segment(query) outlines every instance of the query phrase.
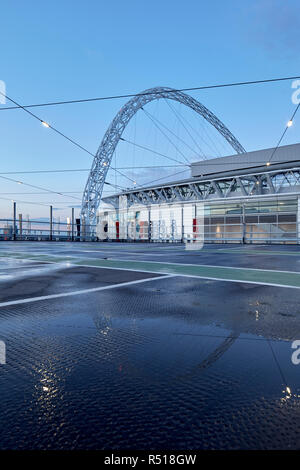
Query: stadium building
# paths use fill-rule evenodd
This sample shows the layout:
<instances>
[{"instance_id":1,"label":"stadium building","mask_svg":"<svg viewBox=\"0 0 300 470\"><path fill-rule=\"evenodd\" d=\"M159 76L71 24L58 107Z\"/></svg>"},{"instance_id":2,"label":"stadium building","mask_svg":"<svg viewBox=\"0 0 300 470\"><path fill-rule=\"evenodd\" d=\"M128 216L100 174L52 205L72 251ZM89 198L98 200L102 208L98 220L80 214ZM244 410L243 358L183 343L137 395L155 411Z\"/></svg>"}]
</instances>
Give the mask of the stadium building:
<instances>
[{"instance_id":1,"label":"stadium building","mask_svg":"<svg viewBox=\"0 0 300 470\"><path fill-rule=\"evenodd\" d=\"M101 199L104 204L97 215L97 234L100 239L168 242L195 241L200 233L204 233L204 242L209 243L291 243L295 244L300 242L300 143L235 155L201 161L191 164L191 176L187 179L149 187L138 187Z\"/></svg>"}]
</instances>

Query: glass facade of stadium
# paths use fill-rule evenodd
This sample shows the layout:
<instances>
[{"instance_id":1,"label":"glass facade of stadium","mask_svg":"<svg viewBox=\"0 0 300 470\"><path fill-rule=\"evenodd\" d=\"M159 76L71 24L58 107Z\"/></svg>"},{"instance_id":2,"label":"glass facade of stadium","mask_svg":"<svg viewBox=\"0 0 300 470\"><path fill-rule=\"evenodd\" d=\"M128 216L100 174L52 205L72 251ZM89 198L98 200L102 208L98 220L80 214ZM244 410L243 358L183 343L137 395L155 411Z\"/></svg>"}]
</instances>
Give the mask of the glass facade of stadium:
<instances>
[{"instance_id":1,"label":"glass facade of stadium","mask_svg":"<svg viewBox=\"0 0 300 470\"><path fill-rule=\"evenodd\" d=\"M300 243L300 143L278 148L271 164L266 162L275 149L268 149L249 152L240 156L234 155L191 164L191 179L167 183L160 186L136 188L113 196L103 198L103 202L111 206L98 212L97 234L99 239L165 242L183 242L194 241L200 238L206 243Z\"/></svg>"},{"instance_id":2,"label":"glass facade of stadium","mask_svg":"<svg viewBox=\"0 0 300 470\"><path fill-rule=\"evenodd\" d=\"M300 198L288 196L251 200L239 200L213 203L213 201L204 203L168 204L145 206L132 205L129 209L109 210L101 212L98 217L97 233L100 239L138 241L171 242L183 242L197 240L200 233L204 233L204 241L218 243L295 243L300 242L299 224Z\"/></svg>"}]
</instances>

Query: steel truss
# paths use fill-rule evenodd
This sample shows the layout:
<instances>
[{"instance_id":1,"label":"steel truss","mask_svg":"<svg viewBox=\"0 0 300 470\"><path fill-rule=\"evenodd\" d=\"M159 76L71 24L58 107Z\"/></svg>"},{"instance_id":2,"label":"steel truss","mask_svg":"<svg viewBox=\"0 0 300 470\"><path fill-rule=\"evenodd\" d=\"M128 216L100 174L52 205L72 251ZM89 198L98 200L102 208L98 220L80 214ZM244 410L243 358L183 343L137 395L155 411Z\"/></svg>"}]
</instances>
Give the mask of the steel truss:
<instances>
[{"instance_id":1,"label":"steel truss","mask_svg":"<svg viewBox=\"0 0 300 470\"><path fill-rule=\"evenodd\" d=\"M212 125L213 125L239 155L246 152L242 146L229 130L215 115L199 102L190 96L182 92L166 87L157 87L145 91L137 95L127 102L120 110L113 120L106 132L99 148L95 156L85 189L83 194L81 214L82 221L86 224L91 224L95 223L96 217L96 212L99 206L101 199L106 176L110 166L114 151L127 125L136 112L149 102L162 98L174 100L183 104L202 116Z\"/></svg>"},{"instance_id":2,"label":"steel truss","mask_svg":"<svg viewBox=\"0 0 300 470\"><path fill-rule=\"evenodd\" d=\"M127 207L134 205L143 205L205 201L218 199L241 198L249 198L267 195L291 194L300 193L300 167L283 170L282 169L264 172L212 179L202 180L195 180L178 183L171 183L163 185L159 187L147 188L142 188L121 194L127 196ZM103 198L103 201L118 208L119 195Z\"/></svg>"}]
</instances>

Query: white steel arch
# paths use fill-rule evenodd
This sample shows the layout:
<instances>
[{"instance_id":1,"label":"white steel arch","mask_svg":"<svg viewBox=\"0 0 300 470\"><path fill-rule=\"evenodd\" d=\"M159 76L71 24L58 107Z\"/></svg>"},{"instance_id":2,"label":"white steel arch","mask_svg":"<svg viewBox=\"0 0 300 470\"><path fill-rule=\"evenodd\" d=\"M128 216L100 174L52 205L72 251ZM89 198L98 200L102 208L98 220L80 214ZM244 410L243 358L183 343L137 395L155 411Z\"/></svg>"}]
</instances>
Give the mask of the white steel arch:
<instances>
[{"instance_id":1,"label":"white steel arch","mask_svg":"<svg viewBox=\"0 0 300 470\"><path fill-rule=\"evenodd\" d=\"M87 181L83 195L81 213L81 217L85 224L91 224L95 223L96 213L100 203L106 176L110 166L114 151L127 125L136 112L149 102L162 98L171 99L181 103L190 108L202 116L212 125L213 125L239 155L246 151L225 125L209 110L202 104L190 96L180 91L165 87L155 87L138 94L128 101L119 111L111 123L105 134L93 161L92 167Z\"/></svg>"}]
</instances>

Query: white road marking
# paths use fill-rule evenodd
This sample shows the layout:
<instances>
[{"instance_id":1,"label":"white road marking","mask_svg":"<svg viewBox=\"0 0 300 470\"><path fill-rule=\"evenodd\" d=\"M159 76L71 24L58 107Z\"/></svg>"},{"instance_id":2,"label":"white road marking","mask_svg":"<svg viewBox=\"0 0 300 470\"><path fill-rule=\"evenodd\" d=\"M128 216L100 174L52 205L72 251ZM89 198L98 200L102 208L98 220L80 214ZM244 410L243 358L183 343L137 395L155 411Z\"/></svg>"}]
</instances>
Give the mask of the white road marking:
<instances>
[{"instance_id":1,"label":"white road marking","mask_svg":"<svg viewBox=\"0 0 300 470\"><path fill-rule=\"evenodd\" d=\"M12 301L4 302L0 303L0 307L2 307L14 305L34 302L52 299L71 296L84 294L89 293L112 289L119 287L127 286L152 281L168 278L177 276L173 274L169 274L167 275L162 275L158 277L155 277L144 279L132 281L106 286L99 287L74 291L63 293L29 298Z\"/></svg>"},{"instance_id":2,"label":"white road marking","mask_svg":"<svg viewBox=\"0 0 300 470\"><path fill-rule=\"evenodd\" d=\"M260 271L273 273L273 272L277 273L281 273L296 274L300 275L300 271L289 271L269 269L256 268L240 267L231 266L215 265L202 264L184 263L171 262L146 260L136 260L121 258L122 259L112 258L108 258L107 260L103 260L100 258L95 259L87 258L93 261L99 260L100 261L126 262L147 263L161 264L170 265L189 267L190 266L205 268L205 267L221 269L227 269L256 271ZM78 258L81 259L83 258Z\"/></svg>"},{"instance_id":3,"label":"white road marking","mask_svg":"<svg viewBox=\"0 0 300 470\"><path fill-rule=\"evenodd\" d=\"M167 271L158 271L127 268L116 267L106 266L102 266L83 264L73 264L68 262L68 267L82 267L89 268L104 269L122 271L129 271L142 273L153 274L162 274L161 279L171 277L184 277L196 279L203 279L216 281L221 282L230 282L250 284L266 286L286 288L300 289L300 286L295 286L282 284L278 284L266 282L255 281L234 279L226 279L221 277L217 278L212 277L203 275L197 275L178 273L170 273ZM300 273L287 271L287 273L296 274L300 274ZM207 265L194 265L204 267ZM48 263L57 263L52 261ZM171 263L164 263L167 264L173 264ZM245 268L239 268L242 269L247 269ZM188 266L187 264L183 266ZM220 266L216 266L217 268Z\"/></svg>"},{"instance_id":4,"label":"white road marking","mask_svg":"<svg viewBox=\"0 0 300 470\"><path fill-rule=\"evenodd\" d=\"M86 260L95 261L131 262L142 263L149 263L182 266L188 267L190 266L215 268L254 271L272 272L296 274L300 275L300 271L291 271L268 269L257 268L239 267L232 266L214 265L204 264L184 263L162 261L142 260L136 260L124 258L109 258L105 259L101 258L87 258L74 255L63 256L66 258L70 258L72 259L66 262L72 262L71 260L75 260L78 261L86 259ZM45 253L40 253L36 255L32 253L33 256L49 256L54 258L57 257L61 259L62 255ZM116 269L140 272L149 272L158 273L155 271L145 271L137 269L121 268L109 268L112 269ZM52 261L48 261L41 260L39 262L56 263ZM98 267L94 266L80 264L80 266L91 267ZM19 251L18 253L24 253L28 255L28 252L23 252ZM103 266L98 266L101 268Z\"/></svg>"},{"instance_id":5,"label":"white road marking","mask_svg":"<svg viewBox=\"0 0 300 470\"><path fill-rule=\"evenodd\" d=\"M102 269L116 270L137 272L151 274L161 274L160 280L166 277L184 277L197 279L204 279L222 282L231 282L276 287L285 288L300 289L299 286L272 283L237 279L226 279L222 277L217 278L203 275L197 275L178 273L170 273L167 271L161 271L126 268L106 266L101 266L77 263L83 258L77 257L73 257L72 261L66 261L65 264L72 267L80 267ZM136 261L134 262L143 264L144 263L163 264L172 266L173 265L184 266L186 267L191 266L202 267L223 268L239 270L244 270L285 273L292 274L300 274L299 272L291 271L268 270L251 268L206 265L190 264L152 261ZM110 261L122 262L123 261L132 262L134 260L122 259L113 259L111 258L107 260ZM86 258L87 260L94 261L107 261L100 258L94 260L90 258ZM57 264L57 261L46 261L49 263ZM46 255L54 257L61 257L58 255ZM2 305L0 302L0 308Z\"/></svg>"},{"instance_id":6,"label":"white road marking","mask_svg":"<svg viewBox=\"0 0 300 470\"><path fill-rule=\"evenodd\" d=\"M82 264L70 264L71 267L81 267L102 269L106 269L126 271L130 271L142 273L159 274L165 275L164 277L184 277L196 279L203 279L216 281L221 282L232 282L239 283L252 284L266 286L286 288L300 289L300 286L295 286L282 284L278 284L266 282L254 281L234 279L226 279L221 277L217 278L212 277L203 275L197 275L177 273L169 273L166 271L152 271L154 270L149 271L138 269L124 268L104 266L98 266ZM205 267L205 264L200 266ZM296 274L300 274L300 273L293 273ZM290 273L294 272L287 272Z\"/></svg>"}]
</instances>

